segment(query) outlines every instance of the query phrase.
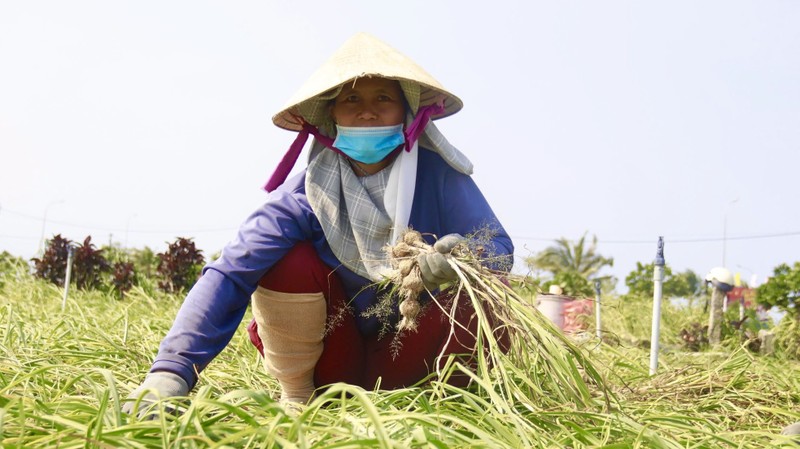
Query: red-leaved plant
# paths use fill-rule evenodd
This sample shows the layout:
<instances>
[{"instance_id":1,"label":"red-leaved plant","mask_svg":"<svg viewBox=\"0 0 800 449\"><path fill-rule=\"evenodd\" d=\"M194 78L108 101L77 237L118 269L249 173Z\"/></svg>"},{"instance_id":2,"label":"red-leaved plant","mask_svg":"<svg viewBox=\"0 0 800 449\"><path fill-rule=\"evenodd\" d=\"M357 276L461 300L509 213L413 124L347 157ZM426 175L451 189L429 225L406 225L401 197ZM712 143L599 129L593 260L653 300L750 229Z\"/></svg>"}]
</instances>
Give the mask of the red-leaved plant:
<instances>
[{"instance_id":1,"label":"red-leaved plant","mask_svg":"<svg viewBox=\"0 0 800 449\"><path fill-rule=\"evenodd\" d=\"M201 250L197 249L195 244L191 239L183 238L179 238L174 242L169 245L168 250L164 253L158 253L159 260L158 271L164 280L159 282L159 287L164 291L172 293L177 293L192 287L199 277L204 261L204 257Z\"/></svg>"},{"instance_id":2,"label":"red-leaved plant","mask_svg":"<svg viewBox=\"0 0 800 449\"><path fill-rule=\"evenodd\" d=\"M57 234L52 239L47 241L46 249L41 258L32 258L35 270L35 276L45 279L57 285L63 286L65 281L70 247L73 246L72 279L79 289L98 288L102 282L102 274L109 271L109 263L103 256L103 250L97 249L91 242L91 236L87 236L81 245L74 245L72 241Z\"/></svg>"},{"instance_id":3,"label":"red-leaved plant","mask_svg":"<svg viewBox=\"0 0 800 449\"><path fill-rule=\"evenodd\" d=\"M118 262L114 264L111 282L113 289L119 294L119 298L123 299L126 293L133 287L136 275L134 268L134 263L130 262Z\"/></svg>"},{"instance_id":4,"label":"red-leaved plant","mask_svg":"<svg viewBox=\"0 0 800 449\"><path fill-rule=\"evenodd\" d=\"M101 284L102 280L101 275L110 271L110 265L103 255L104 249L98 249L91 242L91 236L87 236L82 245L78 245L74 252L73 274L77 287L83 289L98 288Z\"/></svg>"},{"instance_id":5,"label":"red-leaved plant","mask_svg":"<svg viewBox=\"0 0 800 449\"><path fill-rule=\"evenodd\" d=\"M69 247L72 241L62 237L59 233L46 242L46 249L40 258L32 258L31 261L34 262L34 275L57 285L63 285L65 277Z\"/></svg>"}]
</instances>

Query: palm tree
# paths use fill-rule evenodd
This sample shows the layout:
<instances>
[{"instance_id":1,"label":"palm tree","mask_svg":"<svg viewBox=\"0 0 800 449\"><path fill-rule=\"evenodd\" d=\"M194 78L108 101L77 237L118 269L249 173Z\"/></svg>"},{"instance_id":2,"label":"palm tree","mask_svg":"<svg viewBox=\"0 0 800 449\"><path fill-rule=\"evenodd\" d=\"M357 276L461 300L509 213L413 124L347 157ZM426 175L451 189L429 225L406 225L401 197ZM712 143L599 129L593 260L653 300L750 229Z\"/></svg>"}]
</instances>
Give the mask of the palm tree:
<instances>
[{"instance_id":1,"label":"palm tree","mask_svg":"<svg viewBox=\"0 0 800 449\"><path fill-rule=\"evenodd\" d=\"M565 281L571 279L570 284L577 283L575 277L585 279L586 283L580 282L572 286L585 294L592 291L588 281L593 279L610 281L608 276L598 277L597 273L605 266L613 266L613 258L606 258L596 252L597 237L593 236L591 243L587 245L586 232L577 242L573 242L563 237L555 241L555 245L548 247L541 252L525 259L526 265L533 271L543 271L551 273L554 279Z\"/></svg>"}]
</instances>

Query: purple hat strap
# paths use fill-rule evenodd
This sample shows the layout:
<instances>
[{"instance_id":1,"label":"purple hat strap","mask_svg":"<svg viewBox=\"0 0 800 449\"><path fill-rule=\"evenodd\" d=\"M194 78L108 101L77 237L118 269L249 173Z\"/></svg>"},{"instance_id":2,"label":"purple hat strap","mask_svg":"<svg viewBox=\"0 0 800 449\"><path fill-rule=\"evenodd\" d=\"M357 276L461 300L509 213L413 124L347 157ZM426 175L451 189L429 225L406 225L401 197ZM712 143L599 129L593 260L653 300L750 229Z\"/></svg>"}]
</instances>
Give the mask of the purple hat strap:
<instances>
[{"instance_id":1,"label":"purple hat strap","mask_svg":"<svg viewBox=\"0 0 800 449\"><path fill-rule=\"evenodd\" d=\"M445 110L443 98L439 98L436 103L420 107L415 118L409 126L404 131L406 143L406 151L410 152L413 145L416 142L423 132L428 123L431 116L443 113Z\"/></svg>"},{"instance_id":2,"label":"purple hat strap","mask_svg":"<svg viewBox=\"0 0 800 449\"><path fill-rule=\"evenodd\" d=\"M271 192L284 183L295 164L301 152L307 141L309 134L314 134L322 143L327 145L323 139L324 138L315 127L302 120L302 128L288 150L283 157L270 177L264 188L267 192ZM332 140L328 139L330 142L332 145Z\"/></svg>"},{"instance_id":3,"label":"purple hat strap","mask_svg":"<svg viewBox=\"0 0 800 449\"><path fill-rule=\"evenodd\" d=\"M333 145L334 140L320 133L318 129L301 118L297 116L302 122L302 128L270 177L264 188L267 192L271 192L284 183L295 164L307 141L309 134L313 135L317 141L329 148L343 154L340 150L336 149ZM411 151L413 145L424 131L431 116L442 113L445 109L441 100L436 103L420 107L416 116L404 132L406 145L406 151Z\"/></svg>"}]
</instances>

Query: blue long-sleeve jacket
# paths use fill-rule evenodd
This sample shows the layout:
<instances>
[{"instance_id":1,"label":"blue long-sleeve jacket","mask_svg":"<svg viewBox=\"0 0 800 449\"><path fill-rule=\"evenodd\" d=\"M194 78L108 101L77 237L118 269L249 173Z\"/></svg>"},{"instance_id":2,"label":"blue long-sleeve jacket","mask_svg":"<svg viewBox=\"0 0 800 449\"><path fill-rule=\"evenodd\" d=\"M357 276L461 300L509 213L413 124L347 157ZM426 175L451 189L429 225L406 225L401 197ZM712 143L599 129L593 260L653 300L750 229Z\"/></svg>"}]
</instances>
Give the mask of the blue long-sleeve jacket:
<instances>
[{"instance_id":1,"label":"blue long-sleeve jacket","mask_svg":"<svg viewBox=\"0 0 800 449\"><path fill-rule=\"evenodd\" d=\"M169 371L184 377L191 389L197 381L197 376L229 343L241 321L261 277L298 242L306 240L312 242L322 260L336 271L353 305L358 326L363 335L378 332L380 324L376 318L364 318L361 313L377 301L374 288L365 288L373 282L352 272L339 262L330 249L318 220L305 195L305 170L268 195L267 201L242 224L235 239L224 248L220 258L205 266L201 277L188 294L160 348L150 371ZM495 256L506 257L510 268L513 244L473 180L449 166L437 153L420 148L415 191L409 223L410 227L425 234L429 233L440 237L452 233L468 235L488 226L495 232L487 250Z\"/></svg>"}]
</instances>

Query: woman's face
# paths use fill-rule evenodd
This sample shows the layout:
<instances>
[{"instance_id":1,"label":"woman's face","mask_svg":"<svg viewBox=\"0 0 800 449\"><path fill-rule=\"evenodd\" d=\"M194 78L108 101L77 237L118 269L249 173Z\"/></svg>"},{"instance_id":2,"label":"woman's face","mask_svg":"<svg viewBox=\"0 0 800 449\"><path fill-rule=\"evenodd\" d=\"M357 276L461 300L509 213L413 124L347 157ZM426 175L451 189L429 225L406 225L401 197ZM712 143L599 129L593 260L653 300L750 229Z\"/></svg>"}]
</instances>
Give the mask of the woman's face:
<instances>
[{"instance_id":1,"label":"woman's face","mask_svg":"<svg viewBox=\"0 0 800 449\"><path fill-rule=\"evenodd\" d=\"M376 77L364 77L357 79L355 83L350 82L344 85L341 91L334 101L331 111L334 122L340 126L357 127L389 126L403 123L405 116L405 100L399 81Z\"/></svg>"}]
</instances>

